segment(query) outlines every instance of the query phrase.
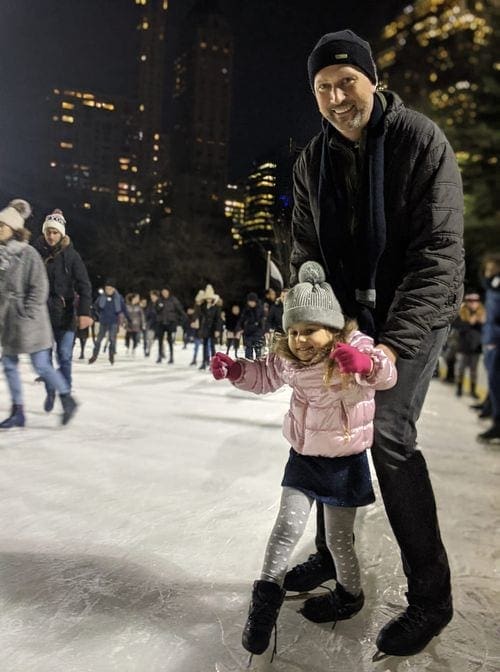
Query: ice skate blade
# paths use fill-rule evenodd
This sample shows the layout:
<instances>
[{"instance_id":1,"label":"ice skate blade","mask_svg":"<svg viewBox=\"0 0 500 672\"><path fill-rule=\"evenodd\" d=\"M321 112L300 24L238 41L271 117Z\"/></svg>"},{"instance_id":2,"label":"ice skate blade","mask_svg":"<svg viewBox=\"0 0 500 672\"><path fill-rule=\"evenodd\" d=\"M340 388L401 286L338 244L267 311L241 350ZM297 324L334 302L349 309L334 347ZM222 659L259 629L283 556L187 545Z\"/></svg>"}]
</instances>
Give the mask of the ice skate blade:
<instances>
[{"instance_id":1,"label":"ice skate blade","mask_svg":"<svg viewBox=\"0 0 500 672\"><path fill-rule=\"evenodd\" d=\"M378 662L386 659L392 656L383 652L379 650L377 650L375 654L374 654L372 658L372 662Z\"/></svg>"}]
</instances>

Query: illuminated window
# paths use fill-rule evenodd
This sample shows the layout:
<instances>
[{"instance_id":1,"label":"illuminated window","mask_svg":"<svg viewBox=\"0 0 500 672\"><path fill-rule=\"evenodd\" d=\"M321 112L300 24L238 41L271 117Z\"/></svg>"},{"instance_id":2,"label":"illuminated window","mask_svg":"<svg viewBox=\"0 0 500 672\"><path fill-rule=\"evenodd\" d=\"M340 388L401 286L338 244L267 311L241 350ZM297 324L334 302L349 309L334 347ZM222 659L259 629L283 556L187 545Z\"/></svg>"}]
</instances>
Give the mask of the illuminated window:
<instances>
[{"instance_id":1,"label":"illuminated window","mask_svg":"<svg viewBox=\"0 0 500 672\"><path fill-rule=\"evenodd\" d=\"M91 209L91 204L87 202L85 202L84 204L83 202L83 207L86 209Z\"/></svg>"},{"instance_id":2,"label":"illuminated window","mask_svg":"<svg viewBox=\"0 0 500 672\"><path fill-rule=\"evenodd\" d=\"M143 112L145 109L145 108L144 104L140 104L139 107L139 111Z\"/></svg>"},{"instance_id":3,"label":"illuminated window","mask_svg":"<svg viewBox=\"0 0 500 672\"><path fill-rule=\"evenodd\" d=\"M61 142L60 143L60 147L64 149L72 149L73 147L73 143L69 142L65 142L63 141Z\"/></svg>"},{"instance_id":4,"label":"illuminated window","mask_svg":"<svg viewBox=\"0 0 500 672\"><path fill-rule=\"evenodd\" d=\"M66 123L74 123L74 117L69 115L62 115L61 120Z\"/></svg>"},{"instance_id":5,"label":"illuminated window","mask_svg":"<svg viewBox=\"0 0 500 672\"><path fill-rule=\"evenodd\" d=\"M66 101L62 101L61 106L63 109L67 109L71 110L74 109L74 104Z\"/></svg>"}]
</instances>

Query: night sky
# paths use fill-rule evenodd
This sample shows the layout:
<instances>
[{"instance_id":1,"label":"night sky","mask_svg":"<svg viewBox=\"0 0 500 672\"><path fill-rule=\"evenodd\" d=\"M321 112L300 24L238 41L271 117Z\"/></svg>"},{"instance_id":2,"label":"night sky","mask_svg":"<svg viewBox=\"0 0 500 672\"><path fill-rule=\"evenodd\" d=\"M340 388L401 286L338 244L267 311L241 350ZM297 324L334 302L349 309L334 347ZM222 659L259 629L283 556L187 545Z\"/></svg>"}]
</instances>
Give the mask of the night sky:
<instances>
[{"instance_id":1,"label":"night sky","mask_svg":"<svg viewBox=\"0 0 500 672\"><path fill-rule=\"evenodd\" d=\"M0 183L2 191L27 195L40 170L45 170L42 158L49 120L44 102L52 87L83 88L103 93L129 93L133 87L135 28L137 10L132 0L2 0L0 19L0 127L2 142L0 158ZM235 44L230 171L231 180L248 173L252 161L277 146L286 144L289 136L302 144L319 129L319 117L307 82L306 57L322 33L349 27L368 39L377 37L382 26L408 3L396 0L338 2L322 0L218 0L234 27ZM171 72L180 22L194 0L171 0L167 28L168 59L167 63L165 129L168 133Z\"/></svg>"}]
</instances>

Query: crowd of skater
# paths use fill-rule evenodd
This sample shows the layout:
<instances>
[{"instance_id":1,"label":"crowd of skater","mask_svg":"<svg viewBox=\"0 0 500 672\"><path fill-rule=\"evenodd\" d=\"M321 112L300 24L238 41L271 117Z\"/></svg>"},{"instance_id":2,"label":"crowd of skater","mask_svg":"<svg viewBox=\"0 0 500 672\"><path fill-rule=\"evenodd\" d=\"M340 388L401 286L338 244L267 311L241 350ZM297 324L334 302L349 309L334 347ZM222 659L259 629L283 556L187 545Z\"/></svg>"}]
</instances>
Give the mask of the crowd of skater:
<instances>
[{"instance_id":1,"label":"crowd of skater","mask_svg":"<svg viewBox=\"0 0 500 672\"><path fill-rule=\"evenodd\" d=\"M196 366L201 370L207 369L217 349L225 349L228 355L231 350L235 357L242 356L248 359L260 358L268 348L274 334L282 330L283 301L287 291L269 288L261 300L256 292L250 292L239 302L233 302L226 307L222 298L216 294L212 285L208 284L197 292L192 305L184 308L168 286L149 291L147 298L138 293L130 292L123 297L116 288L114 279L109 278L92 307L93 322L92 327L78 330L76 336L80 346L79 358L84 360L87 341L91 339L93 350L88 362L92 364L97 360L103 343L110 363L114 365L118 338L123 337L124 351L127 355L135 356L140 352L147 358L152 357L158 365L164 362L174 364L176 341L182 342L183 350L192 347L192 359L189 366Z\"/></svg>"}]
</instances>

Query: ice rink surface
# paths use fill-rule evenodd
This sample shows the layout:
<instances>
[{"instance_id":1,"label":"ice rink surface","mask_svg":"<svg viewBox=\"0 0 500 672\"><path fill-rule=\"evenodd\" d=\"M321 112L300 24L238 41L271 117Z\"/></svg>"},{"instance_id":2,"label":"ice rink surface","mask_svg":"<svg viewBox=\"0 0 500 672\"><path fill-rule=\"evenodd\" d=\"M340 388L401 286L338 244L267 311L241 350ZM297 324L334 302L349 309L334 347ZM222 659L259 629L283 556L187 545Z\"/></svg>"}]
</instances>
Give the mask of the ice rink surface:
<instances>
[{"instance_id":1,"label":"ice rink surface","mask_svg":"<svg viewBox=\"0 0 500 672\"><path fill-rule=\"evenodd\" d=\"M28 424L25 429L0 432L0 672L229 672L245 669L249 657L240 645L252 581L259 575L264 549L279 503L281 474L289 450L279 431L290 393L286 389L262 398L233 389L227 381L215 382L208 373L189 366L192 351L176 346L176 363L171 366L124 354L122 344L113 368L102 354L94 366L75 360L75 395L82 405L71 426L59 428L59 405L50 416L43 412L44 391L27 364L22 365ZM464 398L456 399L450 386L433 380L420 423L420 445L429 465L437 500L443 537L450 557L456 613L451 624L419 656L372 661L379 628L403 607L405 586L398 549L388 525L377 487L377 503L359 511L356 532L367 604L353 620L340 622L334 630L305 621L297 611L302 602L287 598L278 621L278 656L270 665L270 652L253 660L252 669L297 672L500 672L499 491L500 452L478 445L473 437L489 424L480 424ZM294 558L301 561L313 550L314 514ZM5 417L10 406L3 380L0 387L0 414Z\"/></svg>"}]
</instances>

